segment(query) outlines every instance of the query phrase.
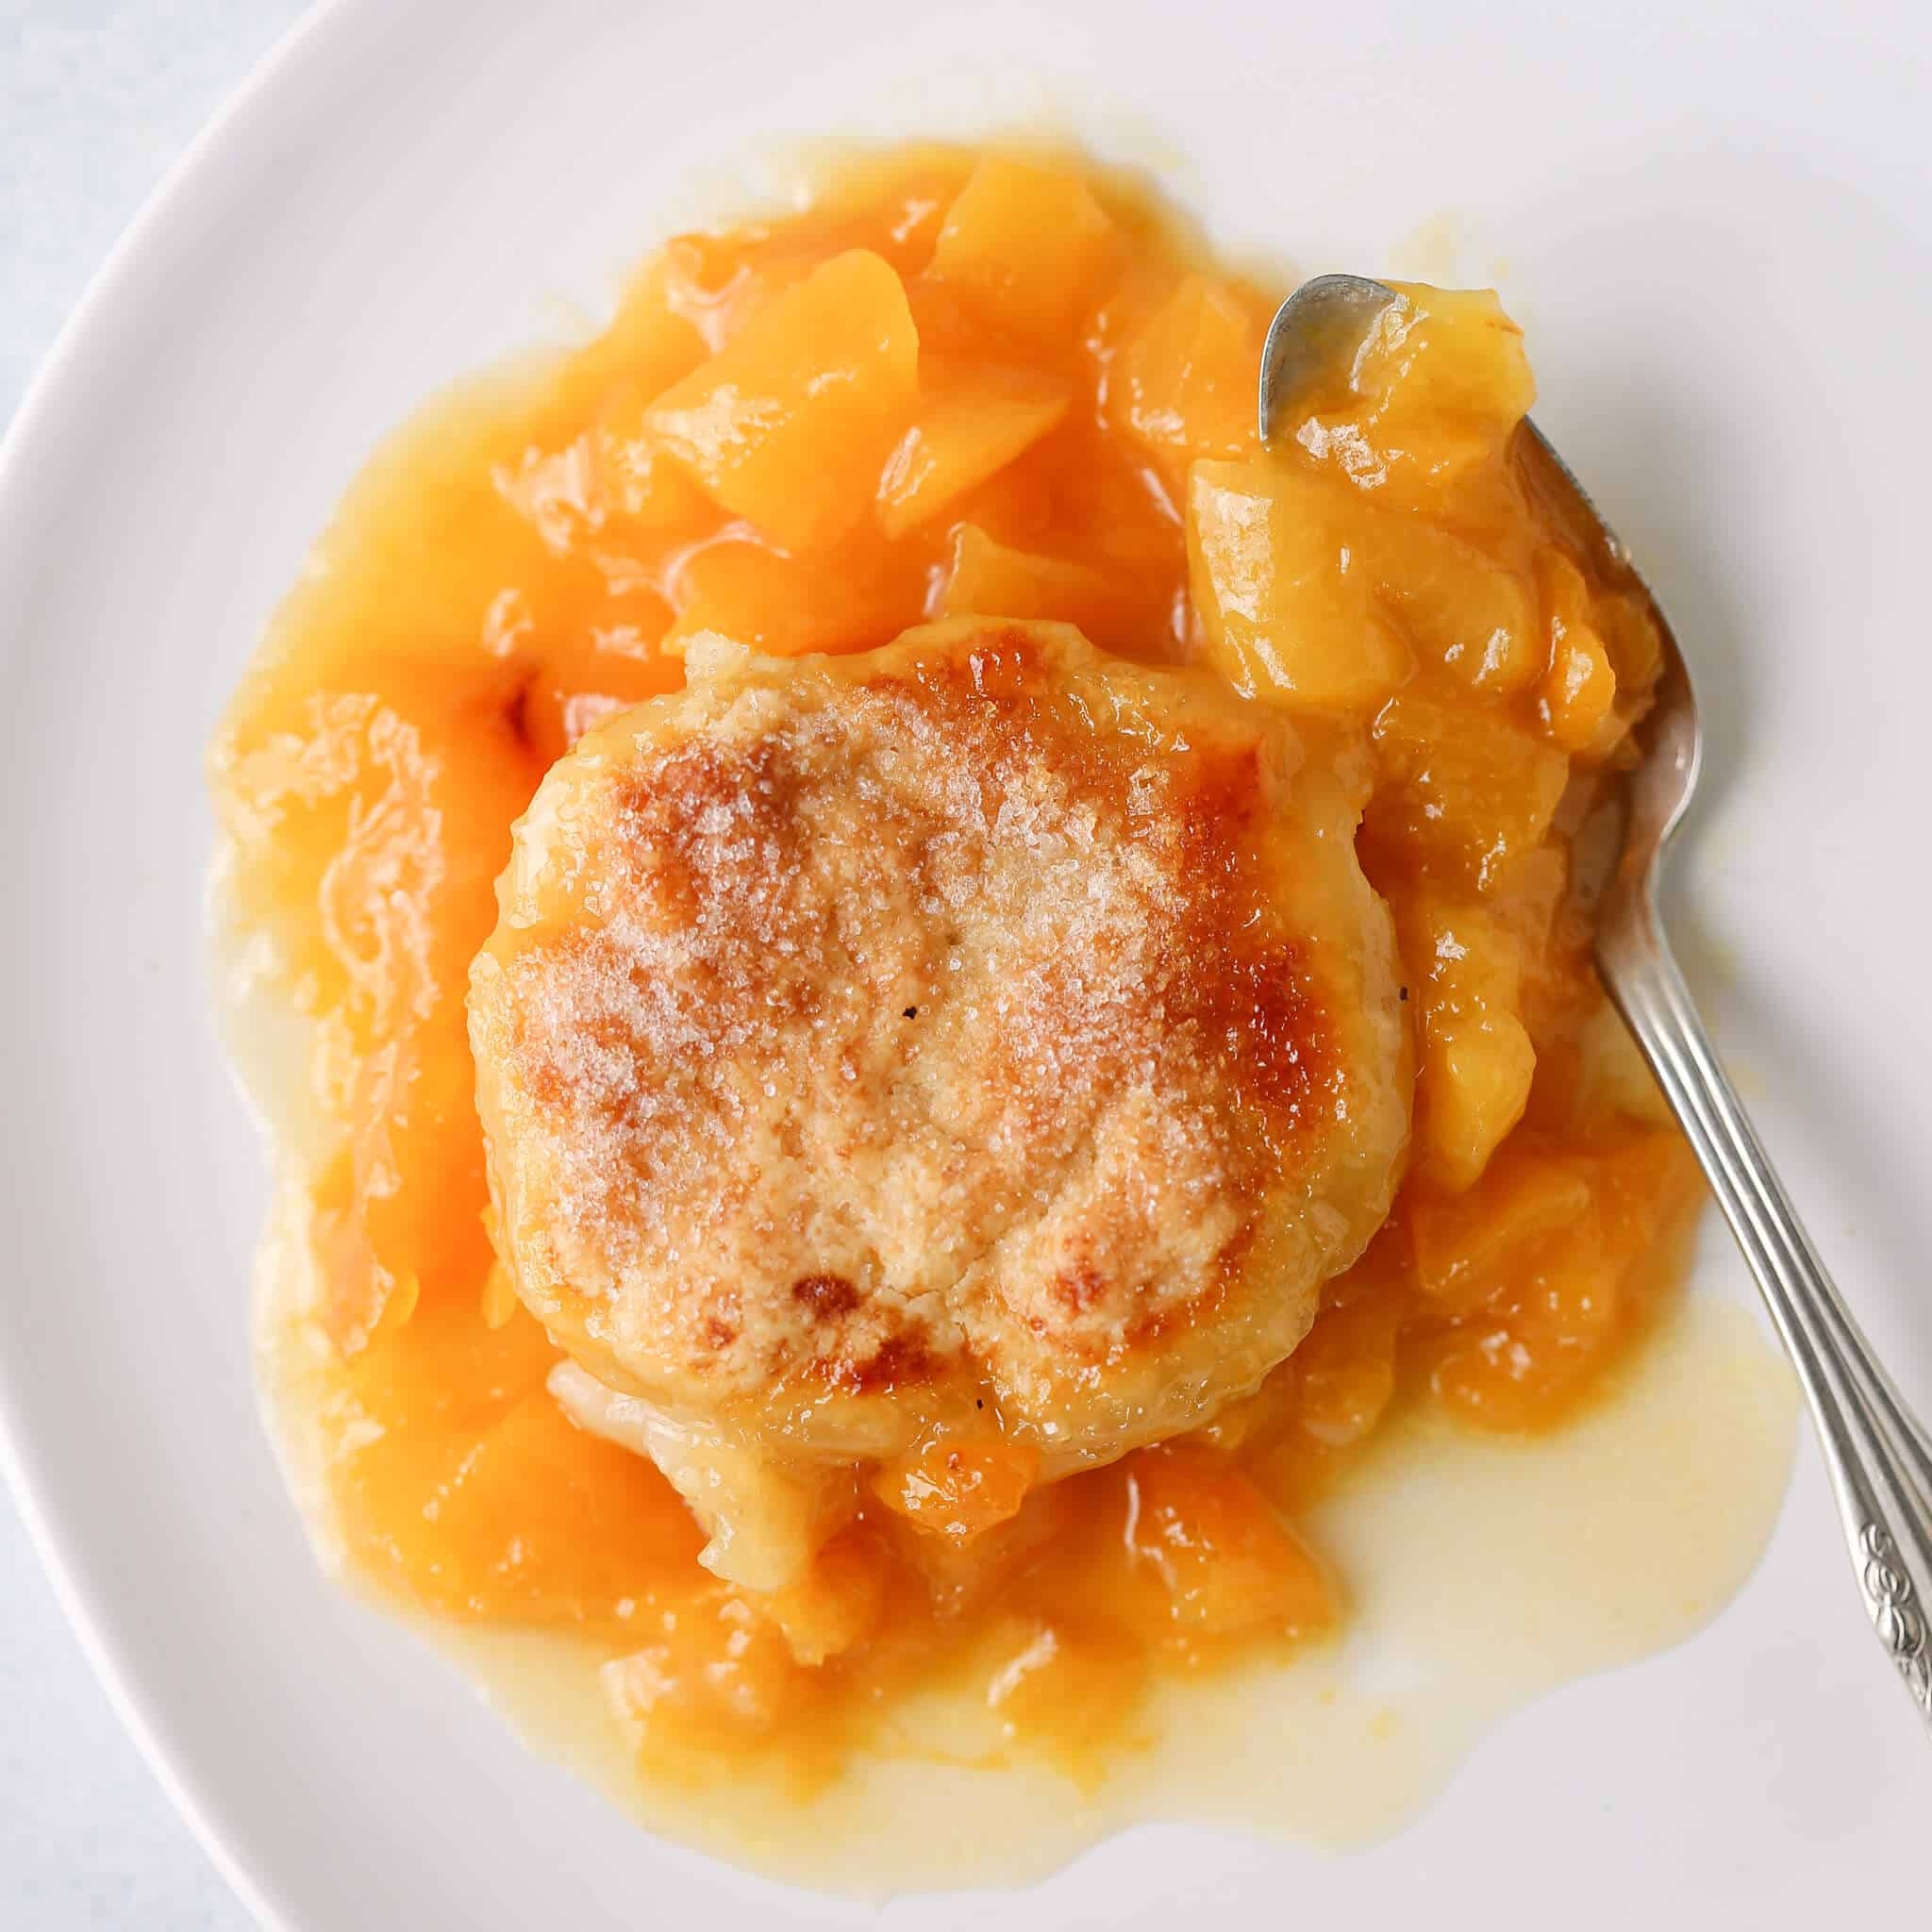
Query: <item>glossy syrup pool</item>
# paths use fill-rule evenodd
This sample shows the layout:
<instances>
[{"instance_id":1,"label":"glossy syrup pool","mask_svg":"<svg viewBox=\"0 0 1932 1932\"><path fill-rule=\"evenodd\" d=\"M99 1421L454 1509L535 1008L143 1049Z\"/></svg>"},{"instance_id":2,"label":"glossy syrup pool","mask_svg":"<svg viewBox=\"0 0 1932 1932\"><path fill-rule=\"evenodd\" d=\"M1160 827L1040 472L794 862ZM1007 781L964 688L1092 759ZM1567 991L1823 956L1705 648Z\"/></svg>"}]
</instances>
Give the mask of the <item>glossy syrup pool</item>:
<instances>
[{"instance_id":1,"label":"glossy syrup pool","mask_svg":"<svg viewBox=\"0 0 1932 1932\"><path fill-rule=\"evenodd\" d=\"M1291 1657L1237 1657L1210 1673L1164 1673L1110 1744L1102 1772L1070 1759L1052 1724L1016 1725L991 1694L999 1673L958 1674L899 1702L887 1733L843 1761L837 1775L802 1784L789 1766L739 1755L641 1757L599 1681L608 1645L559 1631L436 1617L377 1591L375 1600L454 1660L530 1748L578 1774L644 1827L778 1879L860 1897L1040 1878L1108 1834L1144 1821L1222 1824L1330 1850L1372 1843L1398 1829L1439 1793L1483 1736L1508 1715L1564 1684L1665 1651L1698 1631L1746 1582L1779 1515L1795 1443L1796 1389L1750 1314L1732 1304L1692 1293L1669 1312L1598 1402L1565 1429L1529 1440L1466 1429L1422 1402L1388 1424L1348 1482L1301 1521L1348 1585L1340 1634ZM298 1436L315 1414L298 1368L280 1391L282 1437L292 1473L308 1453ZM269 1350L271 1399L289 1356Z\"/></svg>"},{"instance_id":2,"label":"glossy syrup pool","mask_svg":"<svg viewBox=\"0 0 1932 1932\"><path fill-rule=\"evenodd\" d=\"M854 1890L1020 1876L1132 1817L1223 1817L1343 1841L1388 1827L1429 1793L1486 1724L1564 1678L1656 1650L1692 1629L1741 1582L1775 1519L1793 1433L1788 1378L1740 1317L1674 1291L1698 1184L1594 986L1582 859L1599 774L1618 764L1656 670L1656 636L1522 487L1509 449L1530 387L1514 331L1486 299L1411 291L1416 327L1313 415L1285 463L1254 448L1247 398L1272 293L1217 267L1145 192L1078 164L922 149L851 167L800 212L674 243L640 275L606 334L552 364L454 392L392 440L356 484L258 654L214 745L225 995L237 1052L276 1134L280 1205L261 1258L264 1383L291 1478L324 1550L451 1645L533 1741L575 1762L658 1826L740 1860ZM682 639L715 628L776 654L870 647L925 616L1070 617L1109 649L1213 665L1260 700L1312 704L1368 745L1377 774L1359 852L1395 914L1418 1034L1416 1158L1388 1229L1326 1295L1314 1333L1256 1396L1194 1439L985 1509L1007 1467L997 1435L927 1484L923 1517L885 1484L784 1603L748 1601L698 1568L699 1535L654 1469L570 1425L543 1387L558 1351L509 1296L492 1255L461 994L516 817L549 763L591 722L680 682ZM794 419L809 461L732 467L700 431L759 383ZM1254 578L1237 538L1259 518L1294 567ZM850 366L844 416L816 425L812 369ZM910 324L917 363L872 354ZM814 276L858 249L888 270Z\"/></svg>"}]
</instances>

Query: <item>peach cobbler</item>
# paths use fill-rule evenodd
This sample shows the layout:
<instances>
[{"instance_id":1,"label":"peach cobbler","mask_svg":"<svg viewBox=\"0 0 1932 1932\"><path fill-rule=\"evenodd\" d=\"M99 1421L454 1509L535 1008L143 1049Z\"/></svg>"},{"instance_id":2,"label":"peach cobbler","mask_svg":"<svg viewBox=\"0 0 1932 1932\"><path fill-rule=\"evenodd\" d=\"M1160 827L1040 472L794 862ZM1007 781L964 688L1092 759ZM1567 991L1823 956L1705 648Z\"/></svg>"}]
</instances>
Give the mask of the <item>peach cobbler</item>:
<instances>
[{"instance_id":1,"label":"peach cobbler","mask_svg":"<svg viewBox=\"0 0 1932 1932\"><path fill-rule=\"evenodd\" d=\"M581 1643L637 1765L687 1781L774 1765L803 1792L902 1742L898 1714L942 1687L993 1708L1005 1748L1099 1783L1141 1737L1150 1686L1299 1657L1348 1624L1353 1579L1305 1526L1393 1415L1433 1406L1478 1431L1545 1433L1580 1413L1646 1331L1695 1200L1694 1166L1625 1045L1591 969L1592 816L1660 668L1654 624L1538 497L1517 455L1532 386L1520 334L1491 294L1409 287L1265 451L1253 424L1261 334L1279 294L1219 265L1131 184L1067 158L919 148L845 169L793 212L674 240L640 273L604 333L540 372L463 391L376 459L355 487L236 695L211 752L230 955L258 1005L298 1020L300 1071L274 1101L281 1187L264 1319L284 1421L328 1548L394 1598L462 1625L563 1631Z\"/></svg>"}]
</instances>

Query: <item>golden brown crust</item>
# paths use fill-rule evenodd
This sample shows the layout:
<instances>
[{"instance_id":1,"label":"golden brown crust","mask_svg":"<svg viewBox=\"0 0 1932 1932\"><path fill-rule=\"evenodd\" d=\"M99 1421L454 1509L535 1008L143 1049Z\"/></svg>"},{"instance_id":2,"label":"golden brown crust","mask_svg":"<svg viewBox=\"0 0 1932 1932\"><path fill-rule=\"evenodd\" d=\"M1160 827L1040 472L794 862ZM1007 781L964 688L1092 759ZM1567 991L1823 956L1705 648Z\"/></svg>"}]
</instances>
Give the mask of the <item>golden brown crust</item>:
<instances>
[{"instance_id":1,"label":"golden brown crust","mask_svg":"<svg viewBox=\"0 0 1932 1932\"><path fill-rule=\"evenodd\" d=\"M869 656L767 664L725 646L697 652L691 687L601 726L554 769L519 830L497 931L472 974L472 1036L507 1255L525 1300L595 1374L678 1412L714 1416L809 1457L880 1455L963 1388L990 1392L1007 1426L1036 1436L1059 1467L1106 1457L1190 1423L1251 1384L1301 1338L1325 1276L1350 1260L1387 1210L1407 1127L1407 1071L1385 912L1356 871L1351 841L1359 795L1274 711L1241 701L1209 677L1107 659L1066 627L964 623L925 627Z\"/></svg>"}]
</instances>

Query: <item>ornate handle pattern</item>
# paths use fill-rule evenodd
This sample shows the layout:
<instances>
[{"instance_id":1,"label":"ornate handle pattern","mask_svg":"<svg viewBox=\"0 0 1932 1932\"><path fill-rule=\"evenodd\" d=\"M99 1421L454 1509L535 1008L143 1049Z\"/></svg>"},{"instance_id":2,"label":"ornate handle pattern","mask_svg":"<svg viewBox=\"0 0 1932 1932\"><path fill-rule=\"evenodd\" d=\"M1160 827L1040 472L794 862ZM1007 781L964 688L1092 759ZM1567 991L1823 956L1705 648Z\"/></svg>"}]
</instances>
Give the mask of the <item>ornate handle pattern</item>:
<instances>
[{"instance_id":1,"label":"ornate handle pattern","mask_svg":"<svg viewBox=\"0 0 1932 1932\"><path fill-rule=\"evenodd\" d=\"M1881 1524L1867 1523L1860 1533L1856 1547L1865 1559L1859 1574L1874 1627L1893 1657L1909 1691L1932 1721L1932 1668L1928 1668L1926 1625L1910 1573L1905 1568L1895 1542Z\"/></svg>"},{"instance_id":2,"label":"ornate handle pattern","mask_svg":"<svg viewBox=\"0 0 1932 1932\"><path fill-rule=\"evenodd\" d=\"M1611 889L1598 941L1598 962L1605 981L1689 1138L1785 1342L1817 1426L1849 1546L1872 1622L1928 1726L1932 1726L1932 1644L1928 1644L1927 1605L1932 1603L1932 1440L1879 1366L1807 1235L1703 1027L1660 931L1649 879L1625 879Z\"/></svg>"}]
</instances>

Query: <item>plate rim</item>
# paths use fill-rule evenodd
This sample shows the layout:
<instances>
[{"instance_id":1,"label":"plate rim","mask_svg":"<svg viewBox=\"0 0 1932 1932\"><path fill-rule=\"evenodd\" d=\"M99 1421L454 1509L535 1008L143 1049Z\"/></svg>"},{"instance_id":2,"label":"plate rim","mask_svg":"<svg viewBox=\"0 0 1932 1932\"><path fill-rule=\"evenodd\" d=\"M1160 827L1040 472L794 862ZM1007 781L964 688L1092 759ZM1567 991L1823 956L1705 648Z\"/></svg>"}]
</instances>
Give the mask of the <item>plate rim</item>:
<instances>
[{"instance_id":1,"label":"plate rim","mask_svg":"<svg viewBox=\"0 0 1932 1932\"><path fill-rule=\"evenodd\" d=\"M31 487L32 453L61 412L70 390L89 387L92 363L107 351L103 338L131 284L195 193L210 166L250 125L265 117L292 76L368 0L314 0L242 75L142 199L97 267L31 376L0 440L0 529L12 522L16 498ZM41 1458L17 1419L15 1366L0 1357L0 1474L70 1632L119 1723L171 1806L237 1900L265 1932L302 1932L302 1924L271 1878L244 1857L222 1824L220 1799L176 1757L107 1620L76 1582L71 1533L43 1507L37 1473Z\"/></svg>"},{"instance_id":2,"label":"plate rim","mask_svg":"<svg viewBox=\"0 0 1932 1932\"><path fill-rule=\"evenodd\" d=\"M11 525L32 483L32 460L80 392L96 383L105 353L112 348L130 290L169 258L176 229L259 139L270 121L318 63L326 73L343 42L384 18L384 8L358 0L313 0L240 78L148 192L99 265L23 391L13 420L0 435L0 532ZM246 1911L272 1932L304 1932L314 1921L291 1899L271 1860L247 1855L223 1792L199 1776L179 1739L171 1737L106 1605L82 1588L84 1524L42 1503L51 1461L44 1441L28 1434L18 1396L27 1365L0 1358L0 1466L37 1557L96 1680L169 1801Z\"/></svg>"}]
</instances>

